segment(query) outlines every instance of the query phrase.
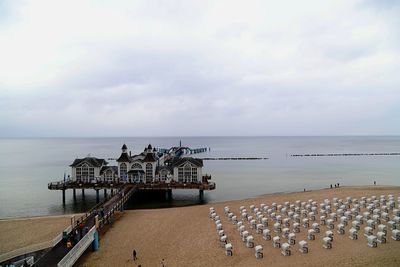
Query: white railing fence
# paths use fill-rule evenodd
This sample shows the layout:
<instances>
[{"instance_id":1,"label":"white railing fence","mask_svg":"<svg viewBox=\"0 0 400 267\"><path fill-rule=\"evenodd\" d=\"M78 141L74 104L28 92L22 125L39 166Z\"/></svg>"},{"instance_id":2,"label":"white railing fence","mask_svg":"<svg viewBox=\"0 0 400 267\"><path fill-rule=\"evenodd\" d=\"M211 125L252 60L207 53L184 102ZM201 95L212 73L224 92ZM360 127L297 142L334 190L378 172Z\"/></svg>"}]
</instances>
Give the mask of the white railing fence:
<instances>
[{"instance_id":1,"label":"white railing fence","mask_svg":"<svg viewBox=\"0 0 400 267\"><path fill-rule=\"evenodd\" d=\"M0 256L0 262L3 262L16 257L45 249L53 247L63 238L63 233L58 234L54 239L40 243L31 245L8 252L1 255ZM72 226L68 226L64 231L65 232L70 233L72 230Z\"/></svg>"},{"instance_id":2,"label":"white railing fence","mask_svg":"<svg viewBox=\"0 0 400 267\"><path fill-rule=\"evenodd\" d=\"M64 258L56 265L59 267L66 267L73 266L73 265L92 243L94 239L94 235L96 231L96 227L94 225L87 234L70 250L68 254L64 256Z\"/></svg>"}]
</instances>

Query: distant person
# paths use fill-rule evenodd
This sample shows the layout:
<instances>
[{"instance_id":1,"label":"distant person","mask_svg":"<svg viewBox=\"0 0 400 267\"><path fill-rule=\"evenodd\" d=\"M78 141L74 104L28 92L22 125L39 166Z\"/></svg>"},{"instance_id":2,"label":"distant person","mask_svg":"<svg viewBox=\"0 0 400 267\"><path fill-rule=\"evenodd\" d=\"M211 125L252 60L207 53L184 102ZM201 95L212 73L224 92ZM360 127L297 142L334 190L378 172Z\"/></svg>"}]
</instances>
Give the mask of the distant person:
<instances>
[{"instance_id":1,"label":"distant person","mask_svg":"<svg viewBox=\"0 0 400 267\"><path fill-rule=\"evenodd\" d=\"M162 261L160 263L161 267L165 267L165 262L163 258Z\"/></svg>"},{"instance_id":2,"label":"distant person","mask_svg":"<svg viewBox=\"0 0 400 267\"><path fill-rule=\"evenodd\" d=\"M376 185L376 181L374 181L374 187Z\"/></svg>"},{"instance_id":3,"label":"distant person","mask_svg":"<svg viewBox=\"0 0 400 267\"><path fill-rule=\"evenodd\" d=\"M331 190L333 187L331 183L330 186Z\"/></svg>"},{"instance_id":4,"label":"distant person","mask_svg":"<svg viewBox=\"0 0 400 267\"><path fill-rule=\"evenodd\" d=\"M136 250L133 250L133 259L134 261L137 260L137 254Z\"/></svg>"},{"instance_id":5,"label":"distant person","mask_svg":"<svg viewBox=\"0 0 400 267\"><path fill-rule=\"evenodd\" d=\"M338 182L338 187L339 189L340 185Z\"/></svg>"}]
</instances>

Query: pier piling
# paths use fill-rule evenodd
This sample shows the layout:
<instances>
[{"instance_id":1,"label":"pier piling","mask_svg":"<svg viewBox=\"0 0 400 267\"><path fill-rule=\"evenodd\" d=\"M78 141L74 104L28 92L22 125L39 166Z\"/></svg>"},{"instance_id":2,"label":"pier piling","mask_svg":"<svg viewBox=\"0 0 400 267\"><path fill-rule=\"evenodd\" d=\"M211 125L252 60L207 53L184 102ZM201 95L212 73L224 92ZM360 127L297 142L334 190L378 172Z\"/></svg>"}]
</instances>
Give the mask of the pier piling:
<instances>
[{"instance_id":1,"label":"pier piling","mask_svg":"<svg viewBox=\"0 0 400 267\"><path fill-rule=\"evenodd\" d=\"M204 199L204 190L202 189L199 190L199 195L200 201L203 201Z\"/></svg>"},{"instance_id":2,"label":"pier piling","mask_svg":"<svg viewBox=\"0 0 400 267\"><path fill-rule=\"evenodd\" d=\"M65 203L65 191L67 190L63 189L62 192L62 199L64 205Z\"/></svg>"},{"instance_id":3,"label":"pier piling","mask_svg":"<svg viewBox=\"0 0 400 267\"><path fill-rule=\"evenodd\" d=\"M84 200L85 196L85 192L83 188L82 190L82 197Z\"/></svg>"},{"instance_id":4,"label":"pier piling","mask_svg":"<svg viewBox=\"0 0 400 267\"><path fill-rule=\"evenodd\" d=\"M104 198L108 197L107 196L107 189L104 189Z\"/></svg>"},{"instance_id":5,"label":"pier piling","mask_svg":"<svg viewBox=\"0 0 400 267\"><path fill-rule=\"evenodd\" d=\"M76 190L74 187L73 192L73 199L75 203L76 201Z\"/></svg>"},{"instance_id":6,"label":"pier piling","mask_svg":"<svg viewBox=\"0 0 400 267\"><path fill-rule=\"evenodd\" d=\"M172 200L172 189L167 189L167 198L169 201Z\"/></svg>"},{"instance_id":7,"label":"pier piling","mask_svg":"<svg viewBox=\"0 0 400 267\"><path fill-rule=\"evenodd\" d=\"M99 203L99 199L100 201L99 196L99 189L95 189L96 191L96 203Z\"/></svg>"}]
</instances>

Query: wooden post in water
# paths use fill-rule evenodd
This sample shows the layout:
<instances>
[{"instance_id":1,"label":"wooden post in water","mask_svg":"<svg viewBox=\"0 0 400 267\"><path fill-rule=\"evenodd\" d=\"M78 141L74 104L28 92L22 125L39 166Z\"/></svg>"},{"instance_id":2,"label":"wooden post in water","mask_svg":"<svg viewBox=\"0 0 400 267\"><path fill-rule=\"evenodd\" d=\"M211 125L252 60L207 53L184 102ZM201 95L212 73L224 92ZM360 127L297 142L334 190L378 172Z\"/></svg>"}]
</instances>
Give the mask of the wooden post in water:
<instances>
[{"instance_id":1,"label":"wooden post in water","mask_svg":"<svg viewBox=\"0 0 400 267\"><path fill-rule=\"evenodd\" d=\"M204 199L204 190L202 189L199 190L199 195L200 201L203 201Z\"/></svg>"},{"instance_id":2,"label":"wooden post in water","mask_svg":"<svg viewBox=\"0 0 400 267\"><path fill-rule=\"evenodd\" d=\"M76 201L76 190L74 187L73 192L73 199L75 203Z\"/></svg>"},{"instance_id":3,"label":"wooden post in water","mask_svg":"<svg viewBox=\"0 0 400 267\"><path fill-rule=\"evenodd\" d=\"M99 203L100 202L99 197L99 189L95 189L96 191L96 203Z\"/></svg>"},{"instance_id":4,"label":"wooden post in water","mask_svg":"<svg viewBox=\"0 0 400 267\"><path fill-rule=\"evenodd\" d=\"M107 196L107 189L104 189L104 198L108 197Z\"/></svg>"},{"instance_id":5,"label":"wooden post in water","mask_svg":"<svg viewBox=\"0 0 400 267\"><path fill-rule=\"evenodd\" d=\"M64 205L65 203L65 191L67 190L63 189L62 190L62 199Z\"/></svg>"},{"instance_id":6,"label":"wooden post in water","mask_svg":"<svg viewBox=\"0 0 400 267\"><path fill-rule=\"evenodd\" d=\"M167 197L170 202L172 199L172 189L167 189Z\"/></svg>"},{"instance_id":7,"label":"wooden post in water","mask_svg":"<svg viewBox=\"0 0 400 267\"><path fill-rule=\"evenodd\" d=\"M113 193L113 189L111 189L111 196L113 196L114 192Z\"/></svg>"},{"instance_id":8,"label":"wooden post in water","mask_svg":"<svg viewBox=\"0 0 400 267\"><path fill-rule=\"evenodd\" d=\"M82 189L82 199L86 198L85 197L85 192L83 188Z\"/></svg>"}]
</instances>

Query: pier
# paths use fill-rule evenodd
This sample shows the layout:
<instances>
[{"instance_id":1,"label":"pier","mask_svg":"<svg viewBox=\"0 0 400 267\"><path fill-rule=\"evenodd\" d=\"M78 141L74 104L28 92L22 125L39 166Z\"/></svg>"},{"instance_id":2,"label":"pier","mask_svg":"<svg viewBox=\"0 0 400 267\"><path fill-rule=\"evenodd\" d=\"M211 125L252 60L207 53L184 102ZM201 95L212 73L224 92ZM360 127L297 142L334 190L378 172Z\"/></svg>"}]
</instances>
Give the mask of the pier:
<instances>
[{"instance_id":1,"label":"pier","mask_svg":"<svg viewBox=\"0 0 400 267\"><path fill-rule=\"evenodd\" d=\"M378 153L323 153L303 154L292 154L289 156L294 157L329 157L348 156L400 156L400 152L382 152Z\"/></svg>"}]
</instances>

